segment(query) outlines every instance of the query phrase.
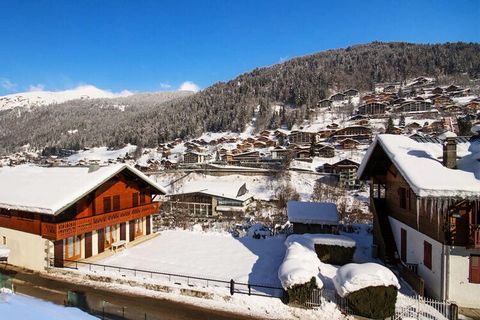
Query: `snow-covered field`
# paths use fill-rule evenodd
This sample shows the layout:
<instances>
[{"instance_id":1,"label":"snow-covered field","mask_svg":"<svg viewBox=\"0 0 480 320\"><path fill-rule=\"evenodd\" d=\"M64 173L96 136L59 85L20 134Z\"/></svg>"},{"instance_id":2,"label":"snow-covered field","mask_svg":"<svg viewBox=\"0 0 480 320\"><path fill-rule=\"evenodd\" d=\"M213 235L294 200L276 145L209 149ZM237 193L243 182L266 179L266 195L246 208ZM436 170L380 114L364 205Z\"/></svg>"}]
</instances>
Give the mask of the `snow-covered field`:
<instances>
[{"instance_id":1,"label":"snow-covered field","mask_svg":"<svg viewBox=\"0 0 480 320\"><path fill-rule=\"evenodd\" d=\"M11 293L11 291L3 289L4 290L0 290L0 319L12 319L58 320L77 320L98 319L76 308L65 307L45 301L27 296Z\"/></svg>"},{"instance_id":2,"label":"snow-covered field","mask_svg":"<svg viewBox=\"0 0 480 320\"><path fill-rule=\"evenodd\" d=\"M227 233L190 231L182 230L163 230L160 235L153 239L97 262L102 264L185 275L229 281L231 278L237 282L260 284L275 286L280 285L277 275L277 271L285 253L284 237L268 237L264 239L255 239L247 236L236 238Z\"/></svg>"}]
</instances>

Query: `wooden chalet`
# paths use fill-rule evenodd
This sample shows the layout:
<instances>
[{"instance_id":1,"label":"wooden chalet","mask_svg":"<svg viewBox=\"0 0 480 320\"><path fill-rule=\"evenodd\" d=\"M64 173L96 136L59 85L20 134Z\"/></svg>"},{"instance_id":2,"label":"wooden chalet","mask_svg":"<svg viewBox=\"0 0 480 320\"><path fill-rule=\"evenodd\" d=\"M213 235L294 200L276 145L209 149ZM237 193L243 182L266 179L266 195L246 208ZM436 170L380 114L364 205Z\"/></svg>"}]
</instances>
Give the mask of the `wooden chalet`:
<instances>
[{"instance_id":1,"label":"wooden chalet","mask_svg":"<svg viewBox=\"0 0 480 320\"><path fill-rule=\"evenodd\" d=\"M317 156L325 158L331 158L335 156L335 148L331 145L318 143L313 146L313 151L315 156Z\"/></svg>"},{"instance_id":2,"label":"wooden chalet","mask_svg":"<svg viewBox=\"0 0 480 320\"><path fill-rule=\"evenodd\" d=\"M253 200L253 196L248 190L245 183L241 182L231 182L227 183L221 182L193 182L188 184L179 192L170 194L169 200L165 205L165 211L169 214L181 217L186 216L194 219L223 217L224 218L232 218L236 215L243 215Z\"/></svg>"},{"instance_id":3,"label":"wooden chalet","mask_svg":"<svg viewBox=\"0 0 480 320\"><path fill-rule=\"evenodd\" d=\"M333 101L329 99L325 99L318 102L318 107L323 108L329 108L331 107L333 102L331 102Z\"/></svg>"},{"instance_id":4,"label":"wooden chalet","mask_svg":"<svg viewBox=\"0 0 480 320\"><path fill-rule=\"evenodd\" d=\"M316 143L318 140L318 135L316 132L298 131L292 131L288 137L289 143L292 144L303 145L307 144Z\"/></svg>"},{"instance_id":5,"label":"wooden chalet","mask_svg":"<svg viewBox=\"0 0 480 320\"><path fill-rule=\"evenodd\" d=\"M432 110L432 103L428 101L426 101L422 99L423 100L413 100L405 101L395 108L396 113L397 112L404 113L412 113L431 112Z\"/></svg>"},{"instance_id":6,"label":"wooden chalet","mask_svg":"<svg viewBox=\"0 0 480 320\"><path fill-rule=\"evenodd\" d=\"M183 162L187 164L192 164L205 163L207 155L202 153L190 151L187 151L183 156Z\"/></svg>"},{"instance_id":7,"label":"wooden chalet","mask_svg":"<svg viewBox=\"0 0 480 320\"><path fill-rule=\"evenodd\" d=\"M379 102L372 102L364 104L358 107L358 113L362 115L368 115L372 116L377 115L384 115L386 111L387 106L385 103Z\"/></svg>"},{"instance_id":8,"label":"wooden chalet","mask_svg":"<svg viewBox=\"0 0 480 320\"><path fill-rule=\"evenodd\" d=\"M289 222L293 225L293 234L316 233L326 233L333 234L338 233L339 221L339 216L337 208L334 203L320 202L307 202L290 200L287 204L287 213Z\"/></svg>"},{"instance_id":9,"label":"wooden chalet","mask_svg":"<svg viewBox=\"0 0 480 320\"><path fill-rule=\"evenodd\" d=\"M359 91L355 89L349 89L342 93L346 96L349 97L354 97L359 95Z\"/></svg>"},{"instance_id":10,"label":"wooden chalet","mask_svg":"<svg viewBox=\"0 0 480 320\"><path fill-rule=\"evenodd\" d=\"M412 271L407 278L414 289L436 299L453 301L463 307L478 307L480 294L480 181L477 174L480 166L478 160L480 139L462 140L453 136L441 141L437 139L420 138L418 142L404 136L379 135L369 149L358 172L359 178L370 181L370 190L371 210L373 214L373 226L374 244L380 257L391 262L396 262Z\"/></svg>"},{"instance_id":11,"label":"wooden chalet","mask_svg":"<svg viewBox=\"0 0 480 320\"><path fill-rule=\"evenodd\" d=\"M360 187L360 182L357 178L357 171L360 165L360 164L352 160L348 159L344 159L332 164L327 164L329 163L324 164L323 168L323 172L333 174L338 177L338 186L342 188L349 189L355 189Z\"/></svg>"},{"instance_id":12,"label":"wooden chalet","mask_svg":"<svg viewBox=\"0 0 480 320\"><path fill-rule=\"evenodd\" d=\"M343 93L337 93L333 95L330 98L331 101L343 101L347 99L347 96Z\"/></svg>"},{"instance_id":13,"label":"wooden chalet","mask_svg":"<svg viewBox=\"0 0 480 320\"><path fill-rule=\"evenodd\" d=\"M122 164L103 167L37 167L28 165L8 168L0 168L0 238L10 250L9 263L18 266L40 271L52 264L57 267L63 267L65 260L72 261L91 257L108 250L118 242L126 244L152 232L152 216L160 211L160 202L153 202L154 196L166 194L163 189L139 171L127 165Z\"/></svg>"},{"instance_id":14,"label":"wooden chalet","mask_svg":"<svg viewBox=\"0 0 480 320\"><path fill-rule=\"evenodd\" d=\"M359 144L360 144L357 140L349 138L347 138L338 142L342 148L348 150L352 149L356 149Z\"/></svg>"},{"instance_id":15,"label":"wooden chalet","mask_svg":"<svg viewBox=\"0 0 480 320\"><path fill-rule=\"evenodd\" d=\"M370 140L372 136L372 132L371 128L364 126L350 126L343 128L336 131L331 135L331 139L336 140L340 140L348 138L357 140L358 141L366 140Z\"/></svg>"}]
</instances>

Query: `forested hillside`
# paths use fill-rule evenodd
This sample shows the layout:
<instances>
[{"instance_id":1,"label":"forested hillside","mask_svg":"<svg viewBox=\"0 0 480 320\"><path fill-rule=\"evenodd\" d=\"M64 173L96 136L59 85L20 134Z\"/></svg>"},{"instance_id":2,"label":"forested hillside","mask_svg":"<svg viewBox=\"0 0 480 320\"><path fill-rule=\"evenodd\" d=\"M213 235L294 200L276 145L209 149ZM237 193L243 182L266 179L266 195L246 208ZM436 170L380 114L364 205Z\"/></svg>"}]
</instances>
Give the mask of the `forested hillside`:
<instances>
[{"instance_id":1,"label":"forested hillside","mask_svg":"<svg viewBox=\"0 0 480 320\"><path fill-rule=\"evenodd\" d=\"M129 143L152 147L161 142L180 137L194 136L206 131L242 131L252 118L256 106L261 105L256 124L258 129L285 124L289 126L305 118L307 109L337 90L352 88L362 91L371 90L376 82L402 81L418 76L432 76L442 81L450 81L456 77L475 79L480 76L480 44L452 43L433 45L426 45L402 43L373 43L335 50L331 50L290 60L270 67L256 69L225 83L218 83L196 94L164 102L157 101L154 95L133 96L126 98L69 101L65 103L33 109L29 112L14 110L0 113L0 153L11 152L20 146L27 144L40 149L46 146L54 146L77 149L86 146L106 146L117 147ZM277 103L287 105L286 112L275 114L270 106Z\"/></svg>"}]
</instances>

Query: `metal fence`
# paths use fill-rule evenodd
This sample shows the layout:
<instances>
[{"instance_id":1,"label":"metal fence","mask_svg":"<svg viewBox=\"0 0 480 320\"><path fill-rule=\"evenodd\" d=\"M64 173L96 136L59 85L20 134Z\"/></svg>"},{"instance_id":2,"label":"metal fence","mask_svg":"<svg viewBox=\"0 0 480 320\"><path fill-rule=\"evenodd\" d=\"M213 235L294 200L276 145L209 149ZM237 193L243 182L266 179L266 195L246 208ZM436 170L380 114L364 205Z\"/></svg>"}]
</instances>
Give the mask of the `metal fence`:
<instances>
[{"instance_id":1,"label":"metal fence","mask_svg":"<svg viewBox=\"0 0 480 320\"><path fill-rule=\"evenodd\" d=\"M129 268L71 260L51 258L50 261L50 267L52 267L60 262L65 268L87 271L93 273L107 276L122 277L133 277L145 280L149 279L170 283L177 285L184 285L189 287L204 288L227 288L233 296L234 293L268 297L283 298L285 295L285 290L281 287L270 284L237 282L232 279L228 280L203 277L191 275L178 274L147 270Z\"/></svg>"},{"instance_id":2,"label":"metal fence","mask_svg":"<svg viewBox=\"0 0 480 320\"><path fill-rule=\"evenodd\" d=\"M408 318L421 319L444 320L456 319L458 314L457 306L447 301L440 301L420 296L398 296L397 299L395 314L393 319L403 319Z\"/></svg>"}]
</instances>

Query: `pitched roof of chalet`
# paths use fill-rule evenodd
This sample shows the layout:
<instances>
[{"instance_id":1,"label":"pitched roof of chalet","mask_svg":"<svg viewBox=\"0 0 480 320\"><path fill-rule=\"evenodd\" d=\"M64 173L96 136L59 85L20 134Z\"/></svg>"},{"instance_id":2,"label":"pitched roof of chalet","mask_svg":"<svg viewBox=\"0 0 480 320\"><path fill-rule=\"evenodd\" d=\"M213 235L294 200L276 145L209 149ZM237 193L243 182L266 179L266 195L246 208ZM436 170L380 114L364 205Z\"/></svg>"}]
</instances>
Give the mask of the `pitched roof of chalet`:
<instances>
[{"instance_id":1,"label":"pitched roof of chalet","mask_svg":"<svg viewBox=\"0 0 480 320\"><path fill-rule=\"evenodd\" d=\"M296 201L292 200L287 202L287 208L288 220L294 223L315 224L338 225L339 221L339 217L336 205L334 203L322 202L308 202Z\"/></svg>"},{"instance_id":2,"label":"pitched roof of chalet","mask_svg":"<svg viewBox=\"0 0 480 320\"><path fill-rule=\"evenodd\" d=\"M94 170L88 167L42 167L30 165L25 165L14 167L6 167L0 168L0 208L54 215L59 213L121 172L128 171L142 180L161 194L167 193L163 188L138 170L126 164L115 164L117 165L101 166Z\"/></svg>"},{"instance_id":3,"label":"pitched roof of chalet","mask_svg":"<svg viewBox=\"0 0 480 320\"><path fill-rule=\"evenodd\" d=\"M245 201L254 196L250 193L249 193L244 182L223 182L201 181L193 181L195 182L190 182L184 185L181 191L177 193L172 193L171 195L189 194L196 193L200 193L212 196L224 198L241 201Z\"/></svg>"},{"instance_id":4,"label":"pitched roof of chalet","mask_svg":"<svg viewBox=\"0 0 480 320\"><path fill-rule=\"evenodd\" d=\"M380 170L386 171L390 163L393 163L418 197L447 197L476 198L480 197L480 140L457 144L457 169L450 169L442 165L443 145L439 143L427 142L420 143L405 136L384 134L378 135L368 150L356 175L361 179L367 179Z\"/></svg>"}]
</instances>

